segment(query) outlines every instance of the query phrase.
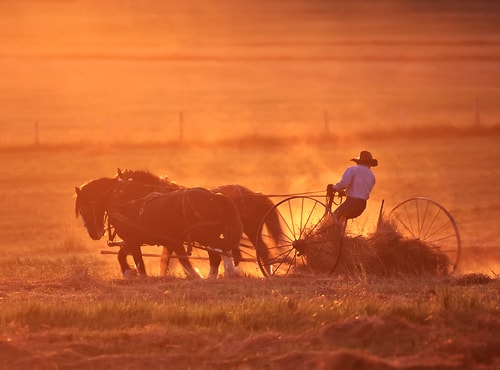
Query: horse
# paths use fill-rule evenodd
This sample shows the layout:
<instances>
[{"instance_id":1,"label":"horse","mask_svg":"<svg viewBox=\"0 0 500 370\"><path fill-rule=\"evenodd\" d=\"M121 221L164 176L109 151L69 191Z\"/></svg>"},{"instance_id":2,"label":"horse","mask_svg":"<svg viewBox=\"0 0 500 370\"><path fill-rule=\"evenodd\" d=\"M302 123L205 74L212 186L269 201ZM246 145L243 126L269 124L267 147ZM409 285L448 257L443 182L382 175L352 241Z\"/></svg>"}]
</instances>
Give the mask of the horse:
<instances>
[{"instance_id":1,"label":"horse","mask_svg":"<svg viewBox=\"0 0 500 370\"><path fill-rule=\"evenodd\" d=\"M239 213L241 222L243 227L243 232L252 244L254 248L265 245L260 234L258 232L259 227L265 216L266 225L272 239L278 244L279 238L282 233L281 225L278 212L274 207L274 203L264 194L255 192L244 186L237 184L228 184L208 189L211 191L224 195L233 201ZM155 191L164 192L175 191L184 188L176 183L171 181L166 177L160 177L148 171L124 169L123 171L118 168L117 173L115 177L125 181L135 181L152 187ZM258 250L264 260L268 252L266 248L265 250ZM236 258L234 262L237 267L239 262Z\"/></svg>"},{"instance_id":2,"label":"horse","mask_svg":"<svg viewBox=\"0 0 500 370\"><path fill-rule=\"evenodd\" d=\"M194 271L188 259L183 244L201 243L210 253L210 277L217 277L221 256L229 257L224 259L227 277L234 274L234 267L229 256L233 250L239 251L239 245L242 233L242 228L238 212L231 200L220 194L215 194L204 188L185 188L166 193L155 192L149 187L137 182L124 182L117 178L103 178L94 180L75 188L77 196L75 204L76 216L81 215L90 238L98 241L105 233L105 218L107 214L109 224L113 226L117 235L123 240L123 245L118 254L118 259L124 277L130 276L131 272L126 260L128 253L133 255L139 275L146 275L141 249L141 245L168 245L170 249L180 256L180 260L187 271Z\"/></svg>"}]
</instances>

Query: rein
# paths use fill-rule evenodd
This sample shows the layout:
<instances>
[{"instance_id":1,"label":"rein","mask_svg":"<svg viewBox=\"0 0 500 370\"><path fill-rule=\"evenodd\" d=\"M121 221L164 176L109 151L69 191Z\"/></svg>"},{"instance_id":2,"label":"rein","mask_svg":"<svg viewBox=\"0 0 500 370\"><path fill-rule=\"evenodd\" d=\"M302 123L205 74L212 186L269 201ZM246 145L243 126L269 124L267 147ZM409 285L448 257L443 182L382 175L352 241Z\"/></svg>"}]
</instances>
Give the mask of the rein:
<instances>
[{"instance_id":1,"label":"rein","mask_svg":"<svg viewBox=\"0 0 500 370\"><path fill-rule=\"evenodd\" d=\"M325 196L325 192L323 191L312 191L308 192L303 192L284 194L268 194L258 193L258 195L263 195L269 197L284 197L299 196L308 195L314 197L321 197Z\"/></svg>"},{"instance_id":2,"label":"rein","mask_svg":"<svg viewBox=\"0 0 500 370\"><path fill-rule=\"evenodd\" d=\"M111 223L109 219L108 212L105 212L105 225L107 222L107 227L106 229L108 233L108 245L111 243L113 243L115 238L116 238L117 233L114 227Z\"/></svg>"}]
</instances>

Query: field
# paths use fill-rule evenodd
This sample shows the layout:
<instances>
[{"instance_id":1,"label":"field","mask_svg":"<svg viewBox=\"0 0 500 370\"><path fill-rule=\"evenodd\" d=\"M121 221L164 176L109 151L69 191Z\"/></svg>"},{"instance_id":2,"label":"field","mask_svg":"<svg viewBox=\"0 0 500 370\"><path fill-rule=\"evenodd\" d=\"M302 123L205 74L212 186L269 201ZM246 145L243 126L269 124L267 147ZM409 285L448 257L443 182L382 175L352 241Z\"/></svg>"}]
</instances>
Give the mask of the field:
<instances>
[{"instance_id":1,"label":"field","mask_svg":"<svg viewBox=\"0 0 500 370\"><path fill-rule=\"evenodd\" d=\"M374 1L292 0L286 1L206 0L125 2L116 0L22 0L0 3L0 244L0 369L221 369L500 369L500 240L498 234L500 215L500 168L497 164L500 154L500 7L496 1ZM463 248L457 271L451 277L402 271L395 276L356 272L264 279L255 263L245 263L243 278L209 280L185 278L174 262L169 276L159 276L159 258L146 258L147 278L123 279L115 256L100 254L107 242L90 240L79 218L75 217L75 187L94 178L114 176L118 168L145 169L184 185L209 187L236 182L266 194L281 195L324 191L328 183L337 182L350 160L362 150L370 150L381 164L373 170L378 180L364 214L348 226L353 235L367 236L374 231L382 201L386 212L401 201L416 196L430 197L450 211L458 224ZM153 245L144 251L160 253Z\"/></svg>"},{"instance_id":2,"label":"field","mask_svg":"<svg viewBox=\"0 0 500 370\"><path fill-rule=\"evenodd\" d=\"M490 164L490 155L495 151L498 137L489 135L452 136L448 138L395 139L399 145L393 146L384 138L360 138L333 146L328 141L311 143L281 142L275 145L246 143L165 148L159 146L66 148L52 146L2 150L2 248L0 284L2 367L9 368L143 368L147 366L162 368L304 368L308 367L345 368L495 368L498 364L498 304L500 255L496 228L500 204L486 192L490 186L498 186L500 175ZM92 242L74 213L74 187L89 179L114 175L117 167L140 168L163 174L184 184L209 186L237 182L266 193L279 194L323 189L325 184L338 177L343 166L347 165L353 146L372 149L381 163L375 170L378 182L366 214L350 228L356 233L373 232L381 199L386 199L386 208L408 197L422 195L438 200L453 213L462 234L464 253L457 272L451 277L416 276L410 272L394 278L356 274L294 278L264 279L254 264L247 264L246 277L213 281L186 280L179 272L159 278L159 260L147 258L148 279L122 280L115 256L100 255L100 249L107 249L104 241Z\"/></svg>"}]
</instances>

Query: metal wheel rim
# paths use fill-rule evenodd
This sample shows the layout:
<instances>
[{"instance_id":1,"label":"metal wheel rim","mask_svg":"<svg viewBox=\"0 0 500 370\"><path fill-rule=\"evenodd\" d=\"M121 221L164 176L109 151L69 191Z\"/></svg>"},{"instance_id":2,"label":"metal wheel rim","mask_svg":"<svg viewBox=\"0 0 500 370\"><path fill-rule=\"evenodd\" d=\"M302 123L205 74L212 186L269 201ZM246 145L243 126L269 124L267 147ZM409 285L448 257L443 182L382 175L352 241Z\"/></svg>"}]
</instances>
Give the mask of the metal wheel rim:
<instances>
[{"instance_id":1,"label":"metal wheel rim","mask_svg":"<svg viewBox=\"0 0 500 370\"><path fill-rule=\"evenodd\" d=\"M425 243L431 248L447 255L450 263L448 269L448 273L452 273L456 270L460 256L461 250L461 242L458 228L454 219L450 213L441 205L435 201L424 197L415 197L406 200L398 204L389 212L388 217L390 221L405 238L419 240Z\"/></svg>"},{"instance_id":2,"label":"metal wheel rim","mask_svg":"<svg viewBox=\"0 0 500 370\"><path fill-rule=\"evenodd\" d=\"M256 253L259 266L264 276L277 276L316 272L331 273L337 265L340 254L341 240L340 226L337 220L326 207L325 204L313 198L304 196L293 196L278 202L265 216L258 229ZM271 238L265 225L267 218L274 211L278 211L282 230L277 244Z\"/></svg>"}]
</instances>

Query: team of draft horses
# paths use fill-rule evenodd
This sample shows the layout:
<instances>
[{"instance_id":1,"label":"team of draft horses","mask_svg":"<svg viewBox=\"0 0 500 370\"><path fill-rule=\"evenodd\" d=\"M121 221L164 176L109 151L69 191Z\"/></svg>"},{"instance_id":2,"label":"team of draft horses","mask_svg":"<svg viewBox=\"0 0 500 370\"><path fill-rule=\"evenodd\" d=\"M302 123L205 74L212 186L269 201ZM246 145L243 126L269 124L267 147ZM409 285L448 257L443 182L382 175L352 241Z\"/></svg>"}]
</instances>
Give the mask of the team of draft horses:
<instances>
[{"instance_id":1,"label":"team of draft horses","mask_svg":"<svg viewBox=\"0 0 500 370\"><path fill-rule=\"evenodd\" d=\"M117 235L121 240L118 259L124 277L131 277L137 274L146 276L146 272L141 250L141 245L160 245L165 247L169 253L175 253L184 270L188 276L200 276L192 266L189 259L190 250L194 243L207 251L210 263L209 277L217 277L220 263L223 259L226 276L238 275L238 265L241 260L240 242L243 232L252 244L256 246L257 230L263 217L275 206L268 197L240 185L224 185L212 189L184 187L146 171L119 170L113 178L102 177L88 182L76 188L76 215L81 216L89 236L94 240L100 240L106 233L113 238ZM278 216L269 218L268 227L272 235L277 238L281 230ZM136 268L132 270L127 261L127 255L132 255Z\"/></svg>"}]
</instances>

